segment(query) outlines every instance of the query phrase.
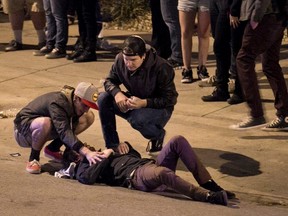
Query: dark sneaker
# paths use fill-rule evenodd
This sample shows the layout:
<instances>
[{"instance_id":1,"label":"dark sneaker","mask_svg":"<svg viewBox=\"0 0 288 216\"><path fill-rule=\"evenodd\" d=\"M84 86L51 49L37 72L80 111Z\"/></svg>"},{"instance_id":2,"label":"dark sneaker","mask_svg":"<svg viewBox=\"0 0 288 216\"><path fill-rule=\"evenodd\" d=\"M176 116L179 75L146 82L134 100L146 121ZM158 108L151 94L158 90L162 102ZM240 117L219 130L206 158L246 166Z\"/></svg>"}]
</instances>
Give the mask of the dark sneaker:
<instances>
[{"instance_id":1,"label":"dark sneaker","mask_svg":"<svg viewBox=\"0 0 288 216\"><path fill-rule=\"evenodd\" d=\"M84 51L83 49L79 49L74 51L70 54L68 54L66 58L68 59L66 60L72 60L79 57L80 56L81 56Z\"/></svg>"},{"instance_id":2,"label":"dark sneaker","mask_svg":"<svg viewBox=\"0 0 288 216\"><path fill-rule=\"evenodd\" d=\"M153 153L151 154L158 152L162 150L163 140L162 142L158 140L150 140L148 143L147 147L146 148L146 152L148 152L149 154Z\"/></svg>"},{"instance_id":3,"label":"dark sneaker","mask_svg":"<svg viewBox=\"0 0 288 216\"><path fill-rule=\"evenodd\" d=\"M67 15L68 23L69 25L73 25L75 21L75 16L67 14L69 15Z\"/></svg>"},{"instance_id":4,"label":"dark sneaker","mask_svg":"<svg viewBox=\"0 0 288 216\"><path fill-rule=\"evenodd\" d=\"M223 190L224 191L212 192L213 191L208 192L207 198L207 202L214 204L217 204L227 206L228 204L228 200L226 192Z\"/></svg>"},{"instance_id":5,"label":"dark sneaker","mask_svg":"<svg viewBox=\"0 0 288 216\"><path fill-rule=\"evenodd\" d=\"M245 130L261 127L265 125L266 123L266 121L264 117L263 116L261 117L256 118L252 117L249 117L245 120L237 124L233 125L232 124L229 128L231 129L238 130Z\"/></svg>"},{"instance_id":6,"label":"dark sneaker","mask_svg":"<svg viewBox=\"0 0 288 216\"><path fill-rule=\"evenodd\" d=\"M79 57L73 59L73 62L76 63L86 62L97 61L97 57L95 51L94 52L88 51L85 50Z\"/></svg>"},{"instance_id":7,"label":"dark sneaker","mask_svg":"<svg viewBox=\"0 0 288 216\"><path fill-rule=\"evenodd\" d=\"M211 87L216 86L217 82L216 77L217 76L213 75L211 76L207 79L202 81L199 81L198 86L201 87Z\"/></svg>"},{"instance_id":8,"label":"dark sneaker","mask_svg":"<svg viewBox=\"0 0 288 216\"><path fill-rule=\"evenodd\" d=\"M192 83L193 81L192 69L183 69L182 74L182 76L181 83L187 84L185 83Z\"/></svg>"},{"instance_id":9,"label":"dark sneaker","mask_svg":"<svg viewBox=\"0 0 288 216\"><path fill-rule=\"evenodd\" d=\"M244 102L244 99L236 94L233 94L227 101L228 104L233 105L238 104Z\"/></svg>"},{"instance_id":10,"label":"dark sneaker","mask_svg":"<svg viewBox=\"0 0 288 216\"><path fill-rule=\"evenodd\" d=\"M234 193L230 191L225 190L221 187L213 180L212 179L210 180L204 184L200 185L202 187L210 191L216 192L221 191L225 191L227 195L228 199L232 199L236 197L235 193Z\"/></svg>"},{"instance_id":11,"label":"dark sneaker","mask_svg":"<svg viewBox=\"0 0 288 216\"><path fill-rule=\"evenodd\" d=\"M46 46L43 46L40 50L34 51L33 54L35 56L45 56L47 54L51 53L53 49L54 48L50 48Z\"/></svg>"},{"instance_id":12,"label":"dark sneaker","mask_svg":"<svg viewBox=\"0 0 288 216\"><path fill-rule=\"evenodd\" d=\"M54 48L50 53L45 55L46 58L49 59L53 59L62 58L66 57L66 51L58 49L59 48Z\"/></svg>"},{"instance_id":13,"label":"dark sneaker","mask_svg":"<svg viewBox=\"0 0 288 216\"><path fill-rule=\"evenodd\" d=\"M181 69L183 66L183 62L180 62L175 60L171 58L168 58L167 61L171 64L174 69Z\"/></svg>"},{"instance_id":14,"label":"dark sneaker","mask_svg":"<svg viewBox=\"0 0 288 216\"><path fill-rule=\"evenodd\" d=\"M148 143L148 144L146 148L146 152L148 152L148 154L152 155L154 153L158 152L162 150L163 143L166 132L164 131L165 132L162 138L158 139L159 140L151 139Z\"/></svg>"},{"instance_id":15,"label":"dark sneaker","mask_svg":"<svg viewBox=\"0 0 288 216\"><path fill-rule=\"evenodd\" d=\"M202 96L201 100L202 99L205 102L211 102L226 101L228 101L226 100L230 98L230 96L228 92L225 92L217 88L215 88L213 92L212 93L212 94L206 96Z\"/></svg>"},{"instance_id":16,"label":"dark sneaker","mask_svg":"<svg viewBox=\"0 0 288 216\"><path fill-rule=\"evenodd\" d=\"M263 128L262 129L262 130L267 131L288 131L288 117L285 117L282 116L278 117L271 122Z\"/></svg>"},{"instance_id":17,"label":"dark sneaker","mask_svg":"<svg viewBox=\"0 0 288 216\"><path fill-rule=\"evenodd\" d=\"M208 80L209 78L209 74L207 70L206 66L202 65L197 67L197 71L198 79L204 81Z\"/></svg>"},{"instance_id":18,"label":"dark sneaker","mask_svg":"<svg viewBox=\"0 0 288 216\"><path fill-rule=\"evenodd\" d=\"M5 51L7 52L12 51L22 50L23 48L23 44L19 43L15 40L11 40L8 45L9 46L5 47Z\"/></svg>"}]
</instances>

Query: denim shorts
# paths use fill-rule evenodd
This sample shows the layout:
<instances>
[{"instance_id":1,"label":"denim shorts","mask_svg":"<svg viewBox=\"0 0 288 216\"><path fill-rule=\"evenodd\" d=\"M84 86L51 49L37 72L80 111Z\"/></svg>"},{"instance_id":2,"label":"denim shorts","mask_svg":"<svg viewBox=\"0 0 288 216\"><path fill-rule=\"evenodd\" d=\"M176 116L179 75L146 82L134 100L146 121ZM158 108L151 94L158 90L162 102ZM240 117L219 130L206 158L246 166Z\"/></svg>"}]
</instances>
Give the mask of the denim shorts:
<instances>
[{"instance_id":1,"label":"denim shorts","mask_svg":"<svg viewBox=\"0 0 288 216\"><path fill-rule=\"evenodd\" d=\"M14 135L15 139L20 146L23 147L31 147L32 143L32 140L31 133L27 133L25 136L19 132L17 128L14 128Z\"/></svg>"},{"instance_id":2,"label":"denim shorts","mask_svg":"<svg viewBox=\"0 0 288 216\"><path fill-rule=\"evenodd\" d=\"M24 10L24 8L29 12L44 12L43 1L44 0L2 0L3 7L4 13L8 14L10 13L14 13L18 11Z\"/></svg>"},{"instance_id":3,"label":"denim shorts","mask_svg":"<svg viewBox=\"0 0 288 216\"><path fill-rule=\"evenodd\" d=\"M179 0L178 3L178 10L181 11L188 12L197 11L206 12L204 11L209 11L209 0Z\"/></svg>"}]
</instances>

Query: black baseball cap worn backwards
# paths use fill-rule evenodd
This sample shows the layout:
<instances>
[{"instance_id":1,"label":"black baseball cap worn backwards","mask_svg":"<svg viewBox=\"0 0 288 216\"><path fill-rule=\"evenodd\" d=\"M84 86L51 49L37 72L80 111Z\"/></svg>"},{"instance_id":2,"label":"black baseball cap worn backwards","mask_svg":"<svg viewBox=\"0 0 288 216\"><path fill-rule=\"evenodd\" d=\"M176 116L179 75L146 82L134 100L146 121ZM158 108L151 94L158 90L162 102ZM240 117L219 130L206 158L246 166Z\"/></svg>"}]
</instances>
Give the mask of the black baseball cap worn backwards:
<instances>
[{"instance_id":1,"label":"black baseball cap worn backwards","mask_svg":"<svg viewBox=\"0 0 288 216\"><path fill-rule=\"evenodd\" d=\"M137 35L132 35L125 39L123 46L122 53L127 56L143 56L146 52L146 44L144 40L144 39Z\"/></svg>"}]
</instances>

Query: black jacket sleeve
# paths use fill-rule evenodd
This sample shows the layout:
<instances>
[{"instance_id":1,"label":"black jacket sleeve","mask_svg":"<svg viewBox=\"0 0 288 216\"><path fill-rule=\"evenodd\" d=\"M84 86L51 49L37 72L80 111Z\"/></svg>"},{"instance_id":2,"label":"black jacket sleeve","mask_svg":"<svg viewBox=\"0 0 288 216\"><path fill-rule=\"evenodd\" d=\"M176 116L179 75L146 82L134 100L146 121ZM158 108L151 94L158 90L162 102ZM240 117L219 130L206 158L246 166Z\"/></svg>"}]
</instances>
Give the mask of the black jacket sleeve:
<instances>
[{"instance_id":1,"label":"black jacket sleeve","mask_svg":"<svg viewBox=\"0 0 288 216\"><path fill-rule=\"evenodd\" d=\"M98 182L99 178L101 175L101 174L109 164L109 160L110 159L106 158L101 161L102 162L97 162L97 163L90 166L88 160L86 159L82 160L81 163L80 163L76 173L76 179L80 182L84 184L88 184L90 185L95 183Z\"/></svg>"}]
</instances>

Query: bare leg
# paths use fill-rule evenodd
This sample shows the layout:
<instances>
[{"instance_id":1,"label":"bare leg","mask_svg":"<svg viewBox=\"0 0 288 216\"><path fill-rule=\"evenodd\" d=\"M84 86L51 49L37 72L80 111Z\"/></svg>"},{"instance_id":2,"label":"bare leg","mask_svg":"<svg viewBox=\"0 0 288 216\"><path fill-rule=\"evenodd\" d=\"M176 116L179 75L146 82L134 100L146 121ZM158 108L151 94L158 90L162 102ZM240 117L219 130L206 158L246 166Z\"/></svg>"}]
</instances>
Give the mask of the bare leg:
<instances>
[{"instance_id":1,"label":"bare leg","mask_svg":"<svg viewBox=\"0 0 288 216\"><path fill-rule=\"evenodd\" d=\"M190 12L179 11L179 18L181 30L181 37L182 53L183 59L184 69L190 69L191 67L191 62L192 42L192 38L194 31L195 19L196 15L196 11Z\"/></svg>"},{"instance_id":2,"label":"bare leg","mask_svg":"<svg viewBox=\"0 0 288 216\"><path fill-rule=\"evenodd\" d=\"M198 64L199 66L203 65L206 66L206 64L208 56L209 46L210 28L210 16L209 11L204 11L206 12L199 11L198 14L198 29L197 27L198 33L199 46L198 48L199 52L198 57Z\"/></svg>"}]
</instances>

